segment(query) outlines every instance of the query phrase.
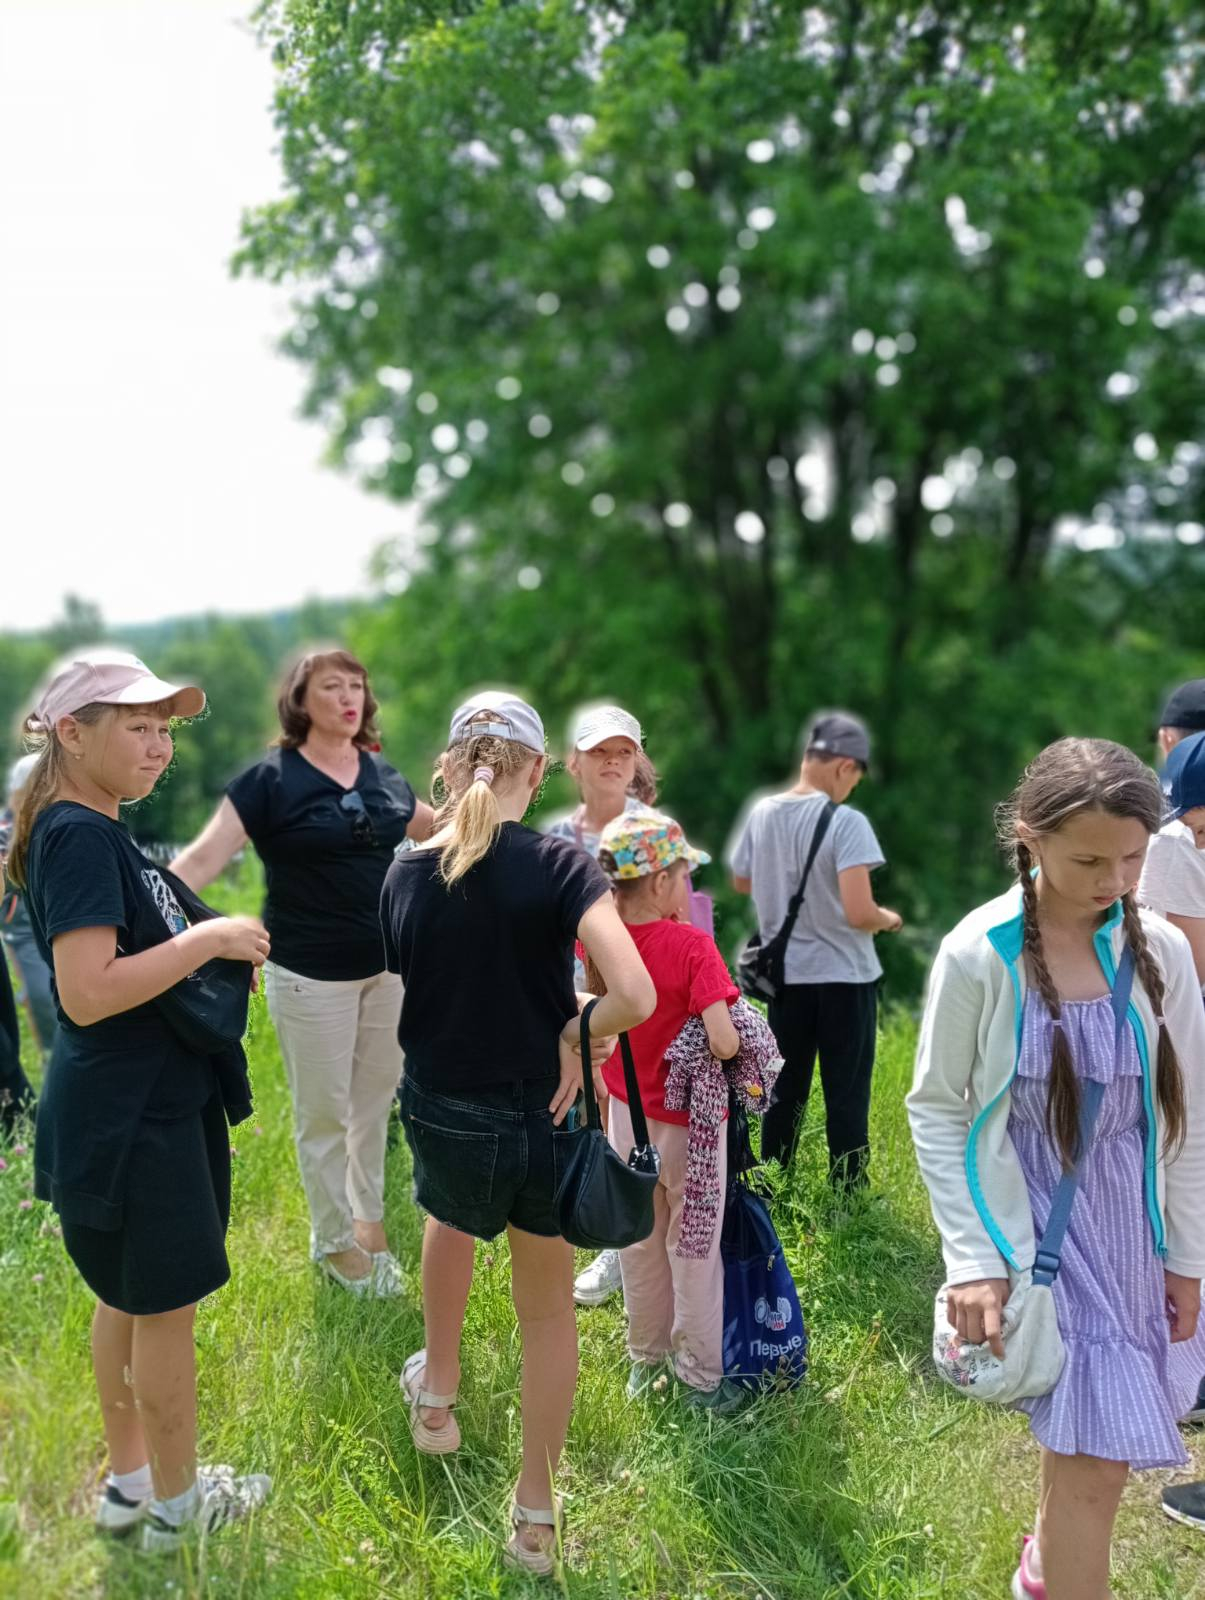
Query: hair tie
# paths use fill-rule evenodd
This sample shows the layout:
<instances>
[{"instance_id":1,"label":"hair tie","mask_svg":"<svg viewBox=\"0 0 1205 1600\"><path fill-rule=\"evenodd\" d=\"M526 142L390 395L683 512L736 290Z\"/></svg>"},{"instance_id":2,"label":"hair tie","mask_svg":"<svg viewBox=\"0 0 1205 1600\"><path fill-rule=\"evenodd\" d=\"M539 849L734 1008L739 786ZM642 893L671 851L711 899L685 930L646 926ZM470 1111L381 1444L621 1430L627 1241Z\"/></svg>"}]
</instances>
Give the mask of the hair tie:
<instances>
[{"instance_id":1,"label":"hair tie","mask_svg":"<svg viewBox=\"0 0 1205 1600\"><path fill-rule=\"evenodd\" d=\"M1063 1031L1063 1022L1061 1016L1055 1016L1051 1015L1051 1027L1060 1031Z\"/></svg>"},{"instance_id":2,"label":"hair tie","mask_svg":"<svg viewBox=\"0 0 1205 1600\"><path fill-rule=\"evenodd\" d=\"M492 785L495 777L495 772L493 768L489 766L479 766L474 770L473 777L474 782L483 782L488 785Z\"/></svg>"},{"instance_id":3,"label":"hair tie","mask_svg":"<svg viewBox=\"0 0 1205 1600\"><path fill-rule=\"evenodd\" d=\"M1165 1018L1163 1014L1157 1012L1155 1015L1155 1020L1157 1027L1161 1029L1165 1027Z\"/></svg>"}]
</instances>

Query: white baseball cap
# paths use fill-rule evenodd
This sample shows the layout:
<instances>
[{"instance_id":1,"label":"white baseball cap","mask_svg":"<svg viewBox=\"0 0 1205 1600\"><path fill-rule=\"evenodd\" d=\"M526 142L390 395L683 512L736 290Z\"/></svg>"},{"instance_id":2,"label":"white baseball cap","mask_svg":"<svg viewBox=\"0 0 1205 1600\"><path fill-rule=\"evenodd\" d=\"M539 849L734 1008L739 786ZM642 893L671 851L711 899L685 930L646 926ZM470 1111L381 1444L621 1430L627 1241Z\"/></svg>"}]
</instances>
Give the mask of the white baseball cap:
<instances>
[{"instance_id":1,"label":"white baseball cap","mask_svg":"<svg viewBox=\"0 0 1205 1600\"><path fill-rule=\"evenodd\" d=\"M616 705L600 705L586 708L579 713L573 727L572 744L575 749L586 751L593 749L610 737L623 737L629 739L639 749L642 745L642 731L639 722L629 713Z\"/></svg>"},{"instance_id":2,"label":"white baseball cap","mask_svg":"<svg viewBox=\"0 0 1205 1600\"><path fill-rule=\"evenodd\" d=\"M139 705L168 704L172 716L194 717L205 709L206 698L199 686L171 684L155 675L140 659L130 653L105 647L94 647L72 652L54 667L39 691L31 731L50 732L60 719L90 704Z\"/></svg>"},{"instance_id":3,"label":"white baseball cap","mask_svg":"<svg viewBox=\"0 0 1205 1600\"><path fill-rule=\"evenodd\" d=\"M543 724L537 712L520 698L505 690L483 689L461 704L452 716L448 739L449 746L479 735L486 734L519 743L542 756L545 752L545 734Z\"/></svg>"}]
</instances>

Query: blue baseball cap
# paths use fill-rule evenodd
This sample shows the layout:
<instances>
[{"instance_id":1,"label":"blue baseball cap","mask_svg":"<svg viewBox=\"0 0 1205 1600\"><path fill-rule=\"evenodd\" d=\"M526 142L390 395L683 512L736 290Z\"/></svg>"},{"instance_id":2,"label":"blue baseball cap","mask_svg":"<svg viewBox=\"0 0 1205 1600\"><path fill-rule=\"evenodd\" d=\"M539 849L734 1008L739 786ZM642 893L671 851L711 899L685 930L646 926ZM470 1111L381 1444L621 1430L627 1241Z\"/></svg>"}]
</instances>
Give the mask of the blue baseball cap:
<instances>
[{"instance_id":1,"label":"blue baseball cap","mask_svg":"<svg viewBox=\"0 0 1205 1600\"><path fill-rule=\"evenodd\" d=\"M1178 820L1188 811L1205 805L1205 731L1182 740L1175 745L1167 757L1163 771L1162 782L1168 820Z\"/></svg>"}]
</instances>

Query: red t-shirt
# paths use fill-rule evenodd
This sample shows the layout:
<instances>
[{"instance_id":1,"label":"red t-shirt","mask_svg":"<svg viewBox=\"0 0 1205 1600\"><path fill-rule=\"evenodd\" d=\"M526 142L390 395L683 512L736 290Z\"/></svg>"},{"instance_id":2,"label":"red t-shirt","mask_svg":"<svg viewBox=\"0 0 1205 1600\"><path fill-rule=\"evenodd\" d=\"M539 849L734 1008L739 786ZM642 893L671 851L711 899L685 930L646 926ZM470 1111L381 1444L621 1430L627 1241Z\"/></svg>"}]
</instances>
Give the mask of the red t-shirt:
<instances>
[{"instance_id":1,"label":"red t-shirt","mask_svg":"<svg viewBox=\"0 0 1205 1600\"><path fill-rule=\"evenodd\" d=\"M730 1004L740 996L714 940L700 928L662 918L653 922L627 925L657 992L656 1011L629 1034L643 1106L647 1118L685 1126L690 1122L688 1112L665 1108L663 1094L668 1073L663 1056L689 1018L721 999ZM621 1055L618 1047L602 1069L609 1092L627 1103Z\"/></svg>"}]
</instances>

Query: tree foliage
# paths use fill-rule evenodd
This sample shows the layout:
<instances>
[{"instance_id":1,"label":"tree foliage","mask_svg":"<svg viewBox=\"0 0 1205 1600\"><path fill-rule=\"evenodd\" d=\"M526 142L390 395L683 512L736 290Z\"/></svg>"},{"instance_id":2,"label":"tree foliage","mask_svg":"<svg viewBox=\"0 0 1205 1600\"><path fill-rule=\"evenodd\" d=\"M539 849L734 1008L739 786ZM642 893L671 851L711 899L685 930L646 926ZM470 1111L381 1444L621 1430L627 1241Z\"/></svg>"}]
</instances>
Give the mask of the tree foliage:
<instances>
[{"instance_id":1,"label":"tree foliage","mask_svg":"<svg viewBox=\"0 0 1205 1600\"><path fill-rule=\"evenodd\" d=\"M382 493L424 506L416 538L381 555L389 603L362 635L393 690L402 746L426 744L458 688L489 673L520 678L554 714L586 695L617 693L643 715L683 816L718 840L745 790L786 770L802 717L817 704L850 703L876 722L885 788L866 803L885 830L905 907L940 920L991 878L986 805L1043 737L1072 728L1146 738L1158 689L1188 666L1201 572L1197 540L1201 510L1202 153L1199 16L1187 4L1122 0L899 6L864 0L805 9L764 0L483 0L272 0L259 15L276 54L284 196L248 216L239 265L297 290L287 348L309 371L308 409L327 423L333 453Z\"/></svg>"}]
</instances>

